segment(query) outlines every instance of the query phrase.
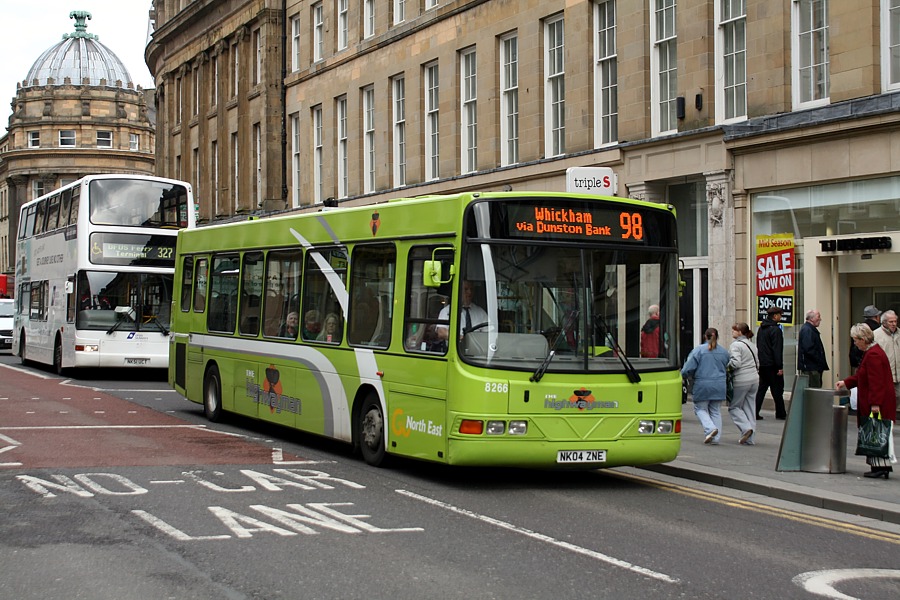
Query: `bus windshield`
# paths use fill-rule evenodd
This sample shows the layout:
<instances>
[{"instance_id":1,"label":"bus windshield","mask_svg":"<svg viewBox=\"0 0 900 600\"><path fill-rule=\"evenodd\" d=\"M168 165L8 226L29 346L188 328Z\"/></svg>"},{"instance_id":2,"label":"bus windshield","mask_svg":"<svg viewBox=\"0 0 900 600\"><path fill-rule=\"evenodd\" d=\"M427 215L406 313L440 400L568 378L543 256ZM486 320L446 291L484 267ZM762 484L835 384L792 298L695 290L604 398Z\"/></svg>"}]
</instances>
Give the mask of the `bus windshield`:
<instances>
[{"instance_id":1,"label":"bus windshield","mask_svg":"<svg viewBox=\"0 0 900 600\"><path fill-rule=\"evenodd\" d=\"M170 309L172 297L173 274L118 273L91 271L81 271L78 275L77 286L78 308L76 323L77 329L87 329L113 331L157 331L167 334L170 326Z\"/></svg>"},{"instance_id":2,"label":"bus windshield","mask_svg":"<svg viewBox=\"0 0 900 600\"><path fill-rule=\"evenodd\" d=\"M597 372L672 369L677 357L669 343L676 331L676 296L677 268L674 254L641 249L625 250L587 249L570 247L483 244L462 274L465 284L474 290L472 304L486 308L486 322L468 325L460 317L461 351L464 360L478 366L532 370L542 367L548 372ZM650 319L650 311L658 308L659 320ZM641 336L645 324L653 330Z\"/></svg>"},{"instance_id":3,"label":"bus windshield","mask_svg":"<svg viewBox=\"0 0 900 600\"><path fill-rule=\"evenodd\" d=\"M112 225L142 227L183 228L188 226L188 210L193 210L193 206L188 207L188 189L184 185L165 182L122 178L124 179L95 179L90 182L90 222L96 225Z\"/></svg>"}]
</instances>

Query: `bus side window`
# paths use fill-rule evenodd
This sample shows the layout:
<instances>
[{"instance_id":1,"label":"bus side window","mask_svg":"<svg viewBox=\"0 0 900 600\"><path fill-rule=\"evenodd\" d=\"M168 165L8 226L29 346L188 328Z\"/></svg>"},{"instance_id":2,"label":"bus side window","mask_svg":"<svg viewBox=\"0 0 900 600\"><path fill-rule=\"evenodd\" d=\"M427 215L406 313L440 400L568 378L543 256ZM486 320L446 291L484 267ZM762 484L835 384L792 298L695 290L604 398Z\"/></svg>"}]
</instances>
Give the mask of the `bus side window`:
<instances>
[{"instance_id":1,"label":"bus side window","mask_svg":"<svg viewBox=\"0 0 900 600\"><path fill-rule=\"evenodd\" d=\"M432 260L433 246L413 248L410 252L407 275L407 300L404 327L406 349L412 351L447 353L447 341L439 339L436 328L439 324L439 318L442 310L449 301L447 285L436 288L424 287L423 280L424 260ZM452 264L452 252L440 252L438 258L445 264Z\"/></svg>"},{"instance_id":2,"label":"bus side window","mask_svg":"<svg viewBox=\"0 0 900 600\"><path fill-rule=\"evenodd\" d=\"M262 310L263 318L263 335L270 337L283 337L283 328L286 324L289 312L298 312L299 290L302 254L299 250L289 250L287 251L271 251L266 255L265 282L265 287ZM296 296L297 300L292 300Z\"/></svg>"},{"instance_id":3,"label":"bus side window","mask_svg":"<svg viewBox=\"0 0 900 600\"><path fill-rule=\"evenodd\" d=\"M193 271L194 261L193 257L189 256L183 258L182 269L181 294L180 301L180 310L183 312L189 312L191 308L191 303L193 288Z\"/></svg>"},{"instance_id":4,"label":"bus side window","mask_svg":"<svg viewBox=\"0 0 900 600\"><path fill-rule=\"evenodd\" d=\"M261 252L249 252L244 255L241 276L241 293L239 330L242 335L258 336L260 327L260 315L261 311L260 302L264 270L263 256Z\"/></svg>"},{"instance_id":5,"label":"bus side window","mask_svg":"<svg viewBox=\"0 0 900 600\"><path fill-rule=\"evenodd\" d=\"M209 307L207 314L207 330L228 333L234 333L236 321L239 267L239 257L235 255L221 255L213 257L209 286L211 295Z\"/></svg>"},{"instance_id":6,"label":"bus side window","mask_svg":"<svg viewBox=\"0 0 900 600\"><path fill-rule=\"evenodd\" d=\"M208 277L208 258L200 258L196 260L195 278L195 282L193 300L193 308L194 312L203 312L206 308L206 301Z\"/></svg>"},{"instance_id":7,"label":"bus side window","mask_svg":"<svg viewBox=\"0 0 900 600\"><path fill-rule=\"evenodd\" d=\"M353 344L386 348L390 344L395 273L396 269L396 251L392 244L378 246L360 246L355 249L352 256L350 278L350 297L348 341Z\"/></svg>"}]
</instances>

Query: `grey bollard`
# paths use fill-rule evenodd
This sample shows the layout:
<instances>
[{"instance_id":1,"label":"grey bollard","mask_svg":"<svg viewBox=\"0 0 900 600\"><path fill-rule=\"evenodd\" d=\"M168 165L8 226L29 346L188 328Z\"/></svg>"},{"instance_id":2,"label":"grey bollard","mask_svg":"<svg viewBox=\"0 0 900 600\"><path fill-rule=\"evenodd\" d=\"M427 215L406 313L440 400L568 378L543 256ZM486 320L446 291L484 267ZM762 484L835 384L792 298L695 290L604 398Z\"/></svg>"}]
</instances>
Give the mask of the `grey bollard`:
<instances>
[{"instance_id":1,"label":"grey bollard","mask_svg":"<svg viewBox=\"0 0 900 600\"><path fill-rule=\"evenodd\" d=\"M834 390L809 388L805 392L801 433L800 470L808 472L825 473L842 473L846 471L847 415L846 407L834 406Z\"/></svg>"}]
</instances>

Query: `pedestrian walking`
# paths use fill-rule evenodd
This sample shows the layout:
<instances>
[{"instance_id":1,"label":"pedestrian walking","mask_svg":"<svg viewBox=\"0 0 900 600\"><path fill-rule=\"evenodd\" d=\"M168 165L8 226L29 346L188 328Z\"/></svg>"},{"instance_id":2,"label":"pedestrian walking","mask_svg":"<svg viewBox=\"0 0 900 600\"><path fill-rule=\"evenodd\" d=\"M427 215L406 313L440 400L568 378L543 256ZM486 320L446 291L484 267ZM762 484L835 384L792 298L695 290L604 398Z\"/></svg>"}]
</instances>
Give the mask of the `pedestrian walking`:
<instances>
[{"instance_id":1,"label":"pedestrian walking","mask_svg":"<svg viewBox=\"0 0 900 600\"><path fill-rule=\"evenodd\" d=\"M869 326L863 323L858 323L851 327L850 336L857 348L864 354L856 374L836 383L835 390L842 391L858 387L857 426L861 427L870 414L892 424L896 417L896 404L890 367L887 355L881 347L875 343L874 335ZM865 477L874 478L883 477L887 479L892 471L892 464L896 459L867 456L866 461L871 471L864 473Z\"/></svg>"},{"instance_id":2,"label":"pedestrian walking","mask_svg":"<svg viewBox=\"0 0 900 600\"><path fill-rule=\"evenodd\" d=\"M759 384L756 396L756 420L762 420L760 413L767 391L771 390L776 409L776 419L783 420L787 417L783 396L784 388L783 353L783 333L779 324L784 311L779 307L773 306L768 308L766 318L762 321L757 334L757 342L759 365Z\"/></svg>"},{"instance_id":3,"label":"pedestrian walking","mask_svg":"<svg viewBox=\"0 0 900 600\"><path fill-rule=\"evenodd\" d=\"M818 328L821 322L821 312L815 309L809 309L805 315L805 321L799 332L798 341L798 370L809 377L809 388L821 388L823 381L823 372L829 370L824 348Z\"/></svg>"},{"instance_id":4,"label":"pedestrian walking","mask_svg":"<svg viewBox=\"0 0 900 600\"><path fill-rule=\"evenodd\" d=\"M705 444L719 444L722 423L720 407L726 396L726 370L730 357L729 351L718 344L719 332L714 328L708 328L703 336L708 340L691 351L681 371L683 377L693 377L694 381L692 390L694 411L703 426Z\"/></svg>"},{"instance_id":5,"label":"pedestrian walking","mask_svg":"<svg viewBox=\"0 0 900 600\"><path fill-rule=\"evenodd\" d=\"M887 356L891 370L895 399L895 405L900 405L900 329L898 329L898 317L895 311L891 310L887 310L881 316L881 326L873 332L875 341L885 352Z\"/></svg>"},{"instance_id":6,"label":"pedestrian walking","mask_svg":"<svg viewBox=\"0 0 900 600\"><path fill-rule=\"evenodd\" d=\"M867 305L863 311L864 323L869 326L873 333L881 326L880 319L881 311L874 305ZM862 359L863 352L859 350L851 340L849 355L849 360L851 368L851 375L858 368Z\"/></svg>"},{"instance_id":7,"label":"pedestrian walking","mask_svg":"<svg viewBox=\"0 0 900 600\"><path fill-rule=\"evenodd\" d=\"M733 395L728 411L731 418L740 431L739 443L743 445L755 445L756 418L755 400L759 382L759 375L757 349L751 340L753 335L748 324L743 322L737 322L732 327L732 333L733 341L730 348L730 357L728 365L733 371Z\"/></svg>"}]
</instances>

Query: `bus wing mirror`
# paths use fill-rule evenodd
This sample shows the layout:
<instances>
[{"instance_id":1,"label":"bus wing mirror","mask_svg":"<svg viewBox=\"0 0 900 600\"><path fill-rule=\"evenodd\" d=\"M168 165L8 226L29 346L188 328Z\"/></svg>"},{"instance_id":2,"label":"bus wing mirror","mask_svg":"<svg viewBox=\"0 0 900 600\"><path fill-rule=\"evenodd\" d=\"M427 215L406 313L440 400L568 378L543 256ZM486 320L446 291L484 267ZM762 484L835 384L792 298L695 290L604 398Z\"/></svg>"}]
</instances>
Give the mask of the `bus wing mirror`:
<instances>
[{"instance_id":1,"label":"bus wing mirror","mask_svg":"<svg viewBox=\"0 0 900 600\"><path fill-rule=\"evenodd\" d=\"M74 282L69 280L65 282L65 293L68 294L72 294L74 291Z\"/></svg>"},{"instance_id":2,"label":"bus wing mirror","mask_svg":"<svg viewBox=\"0 0 900 600\"><path fill-rule=\"evenodd\" d=\"M447 283L451 280L454 273L454 265L449 265L445 280L441 260L425 260L423 266L423 285L426 287L436 288L443 284Z\"/></svg>"}]
</instances>

